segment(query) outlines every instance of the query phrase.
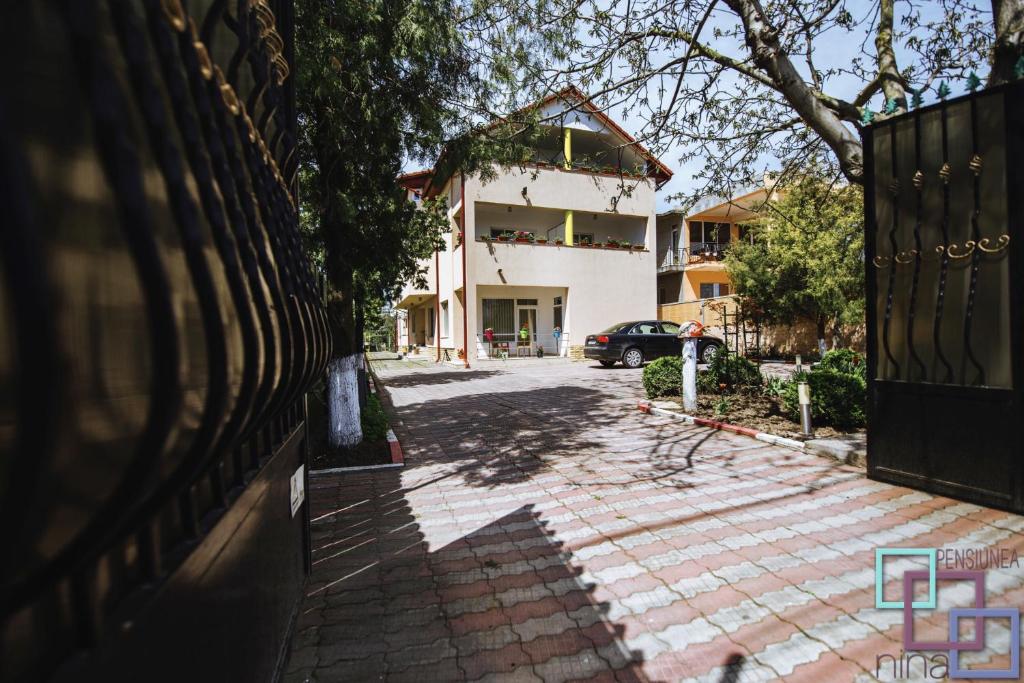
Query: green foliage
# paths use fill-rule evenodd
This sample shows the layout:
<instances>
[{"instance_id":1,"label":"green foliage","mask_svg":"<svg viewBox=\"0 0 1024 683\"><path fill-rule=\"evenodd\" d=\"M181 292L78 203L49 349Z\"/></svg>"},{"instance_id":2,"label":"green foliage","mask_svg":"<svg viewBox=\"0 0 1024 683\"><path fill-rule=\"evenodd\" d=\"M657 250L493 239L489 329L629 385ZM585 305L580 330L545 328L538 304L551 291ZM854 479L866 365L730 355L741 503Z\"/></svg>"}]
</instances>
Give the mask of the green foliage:
<instances>
[{"instance_id":1,"label":"green foliage","mask_svg":"<svg viewBox=\"0 0 1024 683\"><path fill-rule=\"evenodd\" d=\"M367 403L365 407L361 412L361 422L364 440L369 441L380 441L386 439L387 432L389 427L387 417L379 400L376 394L370 394L367 398Z\"/></svg>"},{"instance_id":2,"label":"green foliage","mask_svg":"<svg viewBox=\"0 0 1024 683\"><path fill-rule=\"evenodd\" d=\"M835 349L826 352L822 357L818 368L833 370L847 374L855 375L860 377L866 381L866 364L862 356L851 349Z\"/></svg>"},{"instance_id":3,"label":"green foliage","mask_svg":"<svg viewBox=\"0 0 1024 683\"><path fill-rule=\"evenodd\" d=\"M812 419L817 426L823 424L843 429L861 427L865 424L866 383L860 376L837 371L833 369L817 369L810 373L806 373L803 378L809 385L811 393L811 403ZM782 396L782 404L785 414L795 421L800 421L797 383L800 379L796 378L785 386Z\"/></svg>"},{"instance_id":4,"label":"green foliage","mask_svg":"<svg viewBox=\"0 0 1024 683\"><path fill-rule=\"evenodd\" d=\"M420 212L396 181L407 159L433 159L452 130L457 129L465 113L452 102L463 89L472 87L471 64L463 39L454 22L452 0L357 0L353 2L296 1L295 6L296 32L296 93L299 124L298 155L302 202L300 220L307 246L329 279L328 304L336 354L345 355L358 343L359 319L367 307L392 296L402 282L422 276L419 260L444 247L444 232L450 229L444 199L425 201Z\"/></svg>"},{"instance_id":5,"label":"green foliage","mask_svg":"<svg viewBox=\"0 0 1024 683\"><path fill-rule=\"evenodd\" d=\"M647 397L652 398L664 396L677 396L681 394L681 384L682 362L681 356L672 355L656 359L644 367L642 375L642 381Z\"/></svg>"},{"instance_id":6,"label":"green foliage","mask_svg":"<svg viewBox=\"0 0 1024 683\"><path fill-rule=\"evenodd\" d=\"M698 371L696 382L696 387L699 394L711 394L719 392L719 385L715 375L712 375L708 370Z\"/></svg>"},{"instance_id":7,"label":"green foliage","mask_svg":"<svg viewBox=\"0 0 1024 683\"><path fill-rule=\"evenodd\" d=\"M761 219L748 226L754 242L739 241L731 246L725 262L737 294L746 300L748 310L756 311L762 322L787 325L804 318L816 324L819 335L823 336L828 325L837 330L839 324L862 322L864 309L863 210L861 187L849 185L834 186L811 173L801 177L782 189L780 199L766 207Z\"/></svg>"},{"instance_id":8,"label":"green foliage","mask_svg":"<svg viewBox=\"0 0 1024 683\"><path fill-rule=\"evenodd\" d=\"M731 407L731 400L728 396L723 396L714 403L713 409L715 417L723 417L727 415Z\"/></svg>"},{"instance_id":9,"label":"green foliage","mask_svg":"<svg viewBox=\"0 0 1024 683\"><path fill-rule=\"evenodd\" d=\"M725 391L733 391L743 388L756 388L761 386L763 379L758 367L752 362L744 357L731 355L723 351L716 354L706 371L705 386L712 387L712 391L717 392L721 390L721 385L725 385Z\"/></svg>"},{"instance_id":10,"label":"green foliage","mask_svg":"<svg viewBox=\"0 0 1024 683\"><path fill-rule=\"evenodd\" d=\"M763 388L763 394L770 398L781 398L786 387L789 383L785 378L773 376L766 378Z\"/></svg>"}]
</instances>

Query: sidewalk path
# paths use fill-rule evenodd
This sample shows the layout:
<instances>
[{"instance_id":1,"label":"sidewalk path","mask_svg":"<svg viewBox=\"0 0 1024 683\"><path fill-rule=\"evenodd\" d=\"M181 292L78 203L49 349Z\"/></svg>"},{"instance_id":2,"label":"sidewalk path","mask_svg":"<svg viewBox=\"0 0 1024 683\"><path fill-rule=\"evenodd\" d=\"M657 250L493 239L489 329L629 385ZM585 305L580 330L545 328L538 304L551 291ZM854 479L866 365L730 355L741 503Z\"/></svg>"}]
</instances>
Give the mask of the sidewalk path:
<instances>
[{"instance_id":1,"label":"sidewalk path","mask_svg":"<svg viewBox=\"0 0 1024 683\"><path fill-rule=\"evenodd\" d=\"M1024 518L868 480L855 469L725 432L712 431L638 413L639 372L577 363L476 368L469 370L386 361L375 364L401 421L395 428L406 452L405 470L312 479L314 570L294 640L286 681L453 680L564 681L833 681L874 680L878 655L901 656L903 611L874 609L875 547L1006 548L1024 554ZM1024 603L1024 568L988 571L986 604L1017 607ZM914 610L916 637L943 641L948 618L940 611ZM939 583L940 606L973 604L973 590L969 583ZM987 620L987 647L1007 653L1009 633L1005 623ZM985 652L961 655L961 664L1007 666L1008 657ZM887 562L885 575L898 578L918 560L911 558ZM886 584L886 599L901 599L896 581Z\"/></svg>"}]
</instances>

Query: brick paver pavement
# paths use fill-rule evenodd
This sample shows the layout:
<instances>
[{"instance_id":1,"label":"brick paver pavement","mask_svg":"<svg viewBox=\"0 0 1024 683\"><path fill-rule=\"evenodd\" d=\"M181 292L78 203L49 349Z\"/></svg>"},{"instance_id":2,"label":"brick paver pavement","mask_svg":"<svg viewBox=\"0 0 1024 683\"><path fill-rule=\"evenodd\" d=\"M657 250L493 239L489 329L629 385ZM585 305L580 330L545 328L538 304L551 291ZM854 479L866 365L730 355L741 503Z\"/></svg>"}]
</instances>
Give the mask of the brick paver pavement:
<instances>
[{"instance_id":1,"label":"brick paver pavement","mask_svg":"<svg viewBox=\"0 0 1024 683\"><path fill-rule=\"evenodd\" d=\"M395 426L408 460L405 470L318 477L312 480L314 572L296 629L287 681L607 680L638 681L873 681L879 655L902 656L903 611L874 609L875 547L978 548L1024 552L1023 517L867 480L859 470L746 438L638 413L639 372L555 360L483 364L469 371L401 361L376 363L400 422ZM1009 621L987 619L985 652L961 653L962 666L1008 666ZM1024 568L988 570L985 589L988 606L1017 606L1024 595ZM947 618L941 610L914 610L916 638L946 641ZM939 607L973 605L973 587L967 582L939 582ZM922 562L910 557L886 561L886 600L899 600L901 572ZM885 659L881 678L921 679L920 657L903 676Z\"/></svg>"}]
</instances>

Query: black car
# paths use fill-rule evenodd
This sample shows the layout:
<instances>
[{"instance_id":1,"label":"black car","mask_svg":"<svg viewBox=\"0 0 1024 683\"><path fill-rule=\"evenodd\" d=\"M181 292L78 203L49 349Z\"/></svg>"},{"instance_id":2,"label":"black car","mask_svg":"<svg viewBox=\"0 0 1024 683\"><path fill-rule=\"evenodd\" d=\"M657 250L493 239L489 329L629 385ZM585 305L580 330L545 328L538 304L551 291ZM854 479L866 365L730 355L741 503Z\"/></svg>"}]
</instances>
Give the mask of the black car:
<instances>
[{"instance_id":1,"label":"black car","mask_svg":"<svg viewBox=\"0 0 1024 683\"><path fill-rule=\"evenodd\" d=\"M672 321L633 321L616 324L598 334L587 336L584 348L584 357L597 360L606 367L610 367L618 361L631 368L641 367L643 363L663 356L681 355L681 341L677 336L681 325ZM697 351L699 361L709 363L724 345L722 340L712 336L697 337L698 344Z\"/></svg>"}]
</instances>

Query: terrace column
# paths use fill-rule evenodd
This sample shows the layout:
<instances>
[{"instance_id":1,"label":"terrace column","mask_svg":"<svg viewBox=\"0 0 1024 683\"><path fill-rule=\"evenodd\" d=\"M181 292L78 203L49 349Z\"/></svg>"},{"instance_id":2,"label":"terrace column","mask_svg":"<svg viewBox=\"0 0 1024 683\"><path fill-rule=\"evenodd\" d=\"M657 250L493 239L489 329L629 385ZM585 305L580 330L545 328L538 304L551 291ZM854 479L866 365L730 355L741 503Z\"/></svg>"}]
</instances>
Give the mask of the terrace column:
<instances>
[{"instance_id":1,"label":"terrace column","mask_svg":"<svg viewBox=\"0 0 1024 683\"><path fill-rule=\"evenodd\" d=\"M573 210L565 210L565 244L569 246L573 245Z\"/></svg>"},{"instance_id":2,"label":"terrace column","mask_svg":"<svg viewBox=\"0 0 1024 683\"><path fill-rule=\"evenodd\" d=\"M564 163L564 168L569 171L572 167L571 129L567 128L563 130L563 141Z\"/></svg>"}]
</instances>

